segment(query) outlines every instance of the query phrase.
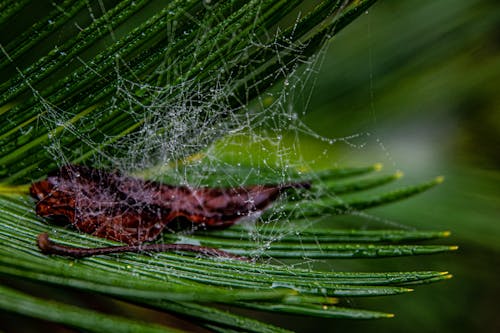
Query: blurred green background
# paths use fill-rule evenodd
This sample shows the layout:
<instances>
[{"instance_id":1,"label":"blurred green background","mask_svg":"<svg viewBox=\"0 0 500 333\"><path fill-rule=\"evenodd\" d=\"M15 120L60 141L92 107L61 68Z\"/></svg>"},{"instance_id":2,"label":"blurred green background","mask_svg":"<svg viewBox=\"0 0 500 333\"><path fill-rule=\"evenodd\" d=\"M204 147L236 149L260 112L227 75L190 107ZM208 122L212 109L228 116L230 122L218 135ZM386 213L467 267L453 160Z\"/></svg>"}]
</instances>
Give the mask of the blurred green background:
<instances>
[{"instance_id":1,"label":"blurred green background","mask_svg":"<svg viewBox=\"0 0 500 333\"><path fill-rule=\"evenodd\" d=\"M402 170L405 174L404 182L416 182L438 175L445 175L446 182L436 189L412 199L368 212L383 221L368 220L365 224L383 225L395 220L400 226L453 231L449 242L461 246L457 253L405 260L393 259L358 262L333 262L327 266L334 270L353 269L365 270L402 269L426 269L449 270L455 277L443 283L418 288L413 294L381 299L351 300L353 304L379 308L396 314L395 318L389 320L361 322L357 321L287 321L289 326L306 332L319 331L450 332L500 332L499 304L500 238L500 3L496 1L457 0L409 1L381 0L365 14L331 41L310 97L304 122L320 134L329 138L338 138L358 134L358 138L352 140L356 148L342 142L330 145L315 139L302 139L306 159L315 159L318 164L362 165L368 162L382 162L387 170ZM298 101L298 108L306 103Z\"/></svg>"}]
</instances>

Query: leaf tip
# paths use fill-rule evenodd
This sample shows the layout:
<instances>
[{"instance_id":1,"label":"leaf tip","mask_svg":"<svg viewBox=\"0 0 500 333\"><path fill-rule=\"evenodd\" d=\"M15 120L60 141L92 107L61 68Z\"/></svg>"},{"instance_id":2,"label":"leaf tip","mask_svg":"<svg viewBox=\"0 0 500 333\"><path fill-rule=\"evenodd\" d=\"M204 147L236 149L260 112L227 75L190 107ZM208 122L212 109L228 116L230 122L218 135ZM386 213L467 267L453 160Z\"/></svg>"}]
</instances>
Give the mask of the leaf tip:
<instances>
[{"instance_id":1,"label":"leaf tip","mask_svg":"<svg viewBox=\"0 0 500 333\"><path fill-rule=\"evenodd\" d=\"M451 251L455 251L459 249L459 246L455 245L451 246L449 246L449 250Z\"/></svg>"},{"instance_id":2,"label":"leaf tip","mask_svg":"<svg viewBox=\"0 0 500 333\"><path fill-rule=\"evenodd\" d=\"M387 313L386 316L386 318L394 318L395 316L395 314L389 313Z\"/></svg>"},{"instance_id":3,"label":"leaf tip","mask_svg":"<svg viewBox=\"0 0 500 333\"><path fill-rule=\"evenodd\" d=\"M445 176L440 176L436 177L434 181L436 183L434 184L439 184L443 183L445 178L443 177Z\"/></svg>"},{"instance_id":4,"label":"leaf tip","mask_svg":"<svg viewBox=\"0 0 500 333\"><path fill-rule=\"evenodd\" d=\"M401 171L399 170L394 174L394 178L397 179L399 179L403 177L404 175L405 174Z\"/></svg>"},{"instance_id":5,"label":"leaf tip","mask_svg":"<svg viewBox=\"0 0 500 333\"><path fill-rule=\"evenodd\" d=\"M443 237L449 237L451 235L451 231L444 231L439 234Z\"/></svg>"},{"instance_id":6,"label":"leaf tip","mask_svg":"<svg viewBox=\"0 0 500 333\"><path fill-rule=\"evenodd\" d=\"M381 171L383 167L383 164L381 163L375 163L373 166L373 170L376 171Z\"/></svg>"}]
</instances>

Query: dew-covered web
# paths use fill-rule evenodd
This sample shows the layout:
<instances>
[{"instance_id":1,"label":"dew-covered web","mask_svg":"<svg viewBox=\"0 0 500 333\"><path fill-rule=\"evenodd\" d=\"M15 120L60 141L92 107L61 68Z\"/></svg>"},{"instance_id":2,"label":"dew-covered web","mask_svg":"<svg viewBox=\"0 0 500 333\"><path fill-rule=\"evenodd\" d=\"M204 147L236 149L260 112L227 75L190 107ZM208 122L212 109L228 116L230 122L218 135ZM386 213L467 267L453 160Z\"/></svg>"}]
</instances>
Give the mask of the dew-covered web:
<instances>
[{"instance_id":1,"label":"dew-covered web","mask_svg":"<svg viewBox=\"0 0 500 333\"><path fill-rule=\"evenodd\" d=\"M305 46L299 42L283 44L279 30L269 31L267 41L256 36L240 54L243 59L252 48L260 48L275 53L283 68L270 74L278 84L248 101L240 98L234 103L233 94L241 79L238 74L232 62L238 59L221 59L220 75L213 71L204 76L204 68L199 68L199 76L190 77L174 56L167 59L146 77L139 77L119 56L115 60L113 75L103 79L113 81L115 88L112 99L106 104L97 106L86 117L86 126L93 126L91 121L118 111L134 120L137 126L126 133L112 136L98 127L91 132L80 127L82 120L61 106L52 105L33 88L33 95L37 97L44 111L38 125L49 128L50 144L45 148L60 166L69 164L72 159L65 144L65 137L77 137L82 146L92 147L95 153L85 162L96 168L119 172L123 175L183 186L193 191L201 187L238 188L254 184L286 184L308 180L317 191L295 190L286 192L264 213L252 211L238 220L239 228L254 242L250 258L269 260L266 249L286 236L293 235L300 242L301 232L330 217L296 219L289 216L299 216L304 206L322 196L342 203L343 198L334 193L323 193L321 175L314 171L318 162L328 156L318 156L314 161L304 157L304 139L315 141L334 149L338 145L352 149L362 150L367 140L377 140L362 132L340 137L319 135L302 120L307 110L317 75L326 53L329 42L315 55L307 59L298 57ZM178 231L177 243L196 243L189 236L201 226L194 224L183 231ZM191 61L193 69L204 59L224 46L214 42L212 53L199 58L194 54ZM130 197L145 197L152 194L136 185ZM77 56L77 60L88 72L93 70L93 63ZM349 213L380 224L376 217L360 212ZM201 43L209 39L210 27L206 27L205 33L197 36ZM257 86L265 77L244 83L247 89ZM298 54L296 59L281 58L284 49L288 49L290 54ZM90 213L100 216L107 208L103 206ZM313 260L304 257L297 265L309 265ZM116 38L113 27L109 27L110 39ZM259 59L248 59L248 67ZM71 148L71 155L75 154L76 146ZM114 200L130 201L128 197ZM302 17L295 13L297 22Z\"/></svg>"}]
</instances>

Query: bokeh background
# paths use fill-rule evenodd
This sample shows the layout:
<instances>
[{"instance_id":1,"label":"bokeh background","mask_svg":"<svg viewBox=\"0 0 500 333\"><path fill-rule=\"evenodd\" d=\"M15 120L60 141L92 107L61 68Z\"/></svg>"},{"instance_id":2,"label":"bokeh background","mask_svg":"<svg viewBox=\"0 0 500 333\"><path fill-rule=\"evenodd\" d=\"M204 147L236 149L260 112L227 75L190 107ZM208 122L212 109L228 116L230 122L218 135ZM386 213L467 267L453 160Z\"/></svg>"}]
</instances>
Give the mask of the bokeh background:
<instances>
[{"instance_id":1,"label":"bokeh background","mask_svg":"<svg viewBox=\"0 0 500 333\"><path fill-rule=\"evenodd\" d=\"M499 304L500 290L500 124L500 2L492 0L465 0L399 1L381 0L364 15L334 38L327 51L312 92L304 122L321 135L331 138L359 135L354 141L356 148L346 144L329 145L319 140L302 140L305 154L323 164L359 165L369 162L382 162L388 170L402 170L405 174L404 181L412 183L438 175L445 175L445 183L433 190L410 200L370 211L371 215L409 227L452 231L449 242L461 246L457 253L406 260L393 259L358 262L335 262L330 264L331 269L433 269L450 271L455 277L443 283L420 287L412 294L380 299L352 300L353 304L395 312L396 318L379 321L297 321L290 325L303 331L350 332L500 332Z\"/></svg>"}]
</instances>

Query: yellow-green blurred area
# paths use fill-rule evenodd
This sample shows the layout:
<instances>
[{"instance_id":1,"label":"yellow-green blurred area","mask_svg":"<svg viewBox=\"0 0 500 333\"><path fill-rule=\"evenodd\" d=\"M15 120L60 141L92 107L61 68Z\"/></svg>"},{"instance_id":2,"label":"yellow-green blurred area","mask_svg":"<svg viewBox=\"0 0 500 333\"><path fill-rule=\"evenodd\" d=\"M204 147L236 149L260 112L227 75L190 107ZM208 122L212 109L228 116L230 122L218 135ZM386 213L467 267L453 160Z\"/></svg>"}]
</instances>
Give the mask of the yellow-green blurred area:
<instances>
[{"instance_id":1,"label":"yellow-green blurred area","mask_svg":"<svg viewBox=\"0 0 500 333\"><path fill-rule=\"evenodd\" d=\"M405 174L404 182L417 182L438 175L445 175L445 182L437 188L409 200L371 211L370 215L380 218L383 222L364 222L365 226L396 221L400 225L422 229L450 230L452 234L449 241L461 247L457 253L429 257L328 263L333 270L384 270L425 269L448 270L455 276L452 280L419 288L413 294L380 299L351 299L353 305L374 306L396 314L396 318L379 321L334 321L287 319L289 326L307 332L325 331L330 332L500 332L499 310L500 236L500 3L496 1L455 0L423 1L386 1L382 0L334 39L330 44L310 97L304 122L322 136L332 139L359 135L352 141L356 146L341 142L331 145L315 139L302 139L302 151L306 158L316 159L317 164L361 165L371 162L382 162L387 170L402 170ZM297 102L299 109L307 102Z\"/></svg>"}]
</instances>

